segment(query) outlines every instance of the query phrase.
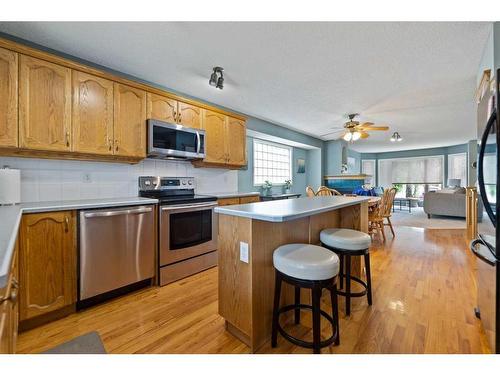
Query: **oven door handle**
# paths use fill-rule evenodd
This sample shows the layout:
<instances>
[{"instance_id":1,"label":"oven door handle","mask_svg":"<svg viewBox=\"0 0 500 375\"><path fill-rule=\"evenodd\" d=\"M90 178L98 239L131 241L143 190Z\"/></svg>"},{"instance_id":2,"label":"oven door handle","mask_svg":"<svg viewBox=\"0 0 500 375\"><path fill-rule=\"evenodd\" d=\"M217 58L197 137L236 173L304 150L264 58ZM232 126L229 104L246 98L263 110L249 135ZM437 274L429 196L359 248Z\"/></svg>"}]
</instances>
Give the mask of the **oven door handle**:
<instances>
[{"instance_id":1,"label":"oven door handle","mask_svg":"<svg viewBox=\"0 0 500 375\"><path fill-rule=\"evenodd\" d=\"M183 205L163 206L161 207L161 211L173 211L183 209L189 209L208 208L217 206L217 202L212 202L210 203L195 204L189 205Z\"/></svg>"}]
</instances>

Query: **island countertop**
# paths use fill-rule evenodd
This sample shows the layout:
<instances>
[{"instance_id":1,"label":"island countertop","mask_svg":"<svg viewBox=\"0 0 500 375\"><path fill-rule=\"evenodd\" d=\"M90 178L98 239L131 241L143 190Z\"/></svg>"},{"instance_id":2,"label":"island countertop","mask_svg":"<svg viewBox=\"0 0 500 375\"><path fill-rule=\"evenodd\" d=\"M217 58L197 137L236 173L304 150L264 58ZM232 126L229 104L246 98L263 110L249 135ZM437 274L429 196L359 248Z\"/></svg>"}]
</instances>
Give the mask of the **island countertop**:
<instances>
[{"instance_id":1,"label":"island countertop","mask_svg":"<svg viewBox=\"0 0 500 375\"><path fill-rule=\"evenodd\" d=\"M297 219L358 204L362 202L369 201L371 197L322 196L309 198L307 197L295 199L279 200L263 202L217 207L215 209L216 213L234 216L244 217L252 219L273 222L283 222Z\"/></svg>"}]
</instances>

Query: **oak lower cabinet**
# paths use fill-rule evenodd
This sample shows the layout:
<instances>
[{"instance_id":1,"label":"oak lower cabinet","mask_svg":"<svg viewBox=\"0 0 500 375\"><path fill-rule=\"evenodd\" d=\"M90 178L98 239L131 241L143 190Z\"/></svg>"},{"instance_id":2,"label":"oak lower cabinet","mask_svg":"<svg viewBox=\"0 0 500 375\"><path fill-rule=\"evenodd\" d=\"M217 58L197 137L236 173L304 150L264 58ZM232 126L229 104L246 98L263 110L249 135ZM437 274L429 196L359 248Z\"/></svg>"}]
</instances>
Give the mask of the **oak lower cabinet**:
<instances>
[{"instance_id":1,"label":"oak lower cabinet","mask_svg":"<svg viewBox=\"0 0 500 375\"><path fill-rule=\"evenodd\" d=\"M13 259L10 270L6 287L0 290L0 354L10 354L15 353L18 333L19 310L18 297L19 296L18 289L19 285L18 282L19 278L18 265L18 242L17 240L13 255Z\"/></svg>"},{"instance_id":2,"label":"oak lower cabinet","mask_svg":"<svg viewBox=\"0 0 500 375\"><path fill-rule=\"evenodd\" d=\"M113 129L113 82L109 80L78 71L73 71L72 78L73 97L72 114L72 151L76 152L93 154L108 155L113 155L113 149L114 138Z\"/></svg>"},{"instance_id":3,"label":"oak lower cabinet","mask_svg":"<svg viewBox=\"0 0 500 375\"><path fill-rule=\"evenodd\" d=\"M66 67L28 56L20 55L19 71L19 143L21 148L50 151L69 151L71 146L71 75L71 69Z\"/></svg>"},{"instance_id":4,"label":"oak lower cabinet","mask_svg":"<svg viewBox=\"0 0 500 375\"><path fill-rule=\"evenodd\" d=\"M18 147L18 54L6 49L0 48L0 147Z\"/></svg>"},{"instance_id":5,"label":"oak lower cabinet","mask_svg":"<svg viewBox=\"0 0 500 375\"><path fill-rule=\"evenodd\" d=\"M77 284L76 280L77 272L76 211L60 211L52 212L28 214L23 215L20 232L20 251L19 255L20 269L20 314L21 326L25 320L29 322L35 318L39 318L51 312L70 310L75 306L77 295Z\"/></svg>"},{"instance_id":6,"label":"oak lower cabinet","mask_svg":"<svg viewBox=\"0 0 500 375\"><path fill-rule=\"evenodd\" d=\"M114 83L114 154L122 156L145 158L146 154L146 92L124 84Z\"/></svg>"}]
</instances>

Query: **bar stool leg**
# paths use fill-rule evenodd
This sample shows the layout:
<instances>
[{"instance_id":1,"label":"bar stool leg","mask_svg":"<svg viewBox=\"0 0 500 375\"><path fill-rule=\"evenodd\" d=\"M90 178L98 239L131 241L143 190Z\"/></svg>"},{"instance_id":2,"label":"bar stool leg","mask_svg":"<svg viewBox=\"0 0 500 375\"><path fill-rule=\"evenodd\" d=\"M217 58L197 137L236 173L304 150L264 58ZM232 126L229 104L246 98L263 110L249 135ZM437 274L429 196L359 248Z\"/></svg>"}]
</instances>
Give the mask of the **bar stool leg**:
<instances>
[{"instance_id":1,"label":"bar stool leg","mask_svg":"<svg viewBox=\"0 0 500 375\"><path fill-rule=\"evenodd\" d=\"M346 276L346 315L348 316L350 315L351 299L350 293L351 289L351 256L346 254L345 258L346 264L345 263L346 272L345 270Z\"/></svg>"},{"instance_id":2,"label":"bar stool leg","mask_svg":"<svg viewBox=\"0 0 500 375\"><path fill-rule=\"evenodd\" d=\"M320 312L321 288L319 284L315 284L312 291L312 304L313 326L313 350L314 354L320 354L320 344L321 340L320 331L321 333L320 324L321 324L320 319Z\"/></svg>"},{"instance_id":3,"label":"bar stool leg","mask_svg":"<svg viewBox=\"0 0 500 375\"><path fill-rule=\"evenodd\" d=\"M295 305L299 305L300 303L300 287L296 286L295 289ZM300 311L301 310L297 309L295 311L295 324L299 324L300 322Z\"/></svg>"},{"instance_id":4,"label":"bar stool leg","mask_svg":"<svg viewBox=\"0 0 500 375\"><path fill-rule=\"evenodd\" d=\"M343 255L339 254L338 255L340 262L339 278L340 280L339 288L342 290L343 289L344 269L344 259Z\"/></svg>"},{"instance_id":5,"label":"bar stool leg","mask_svg":"<svg viewBox=\"0 0 500 375\"><path fill-rule=\"evenodd\" d=\"M271 344L274 349L277 345L278 323L279 316L278 312L280 303L281 285L282 280L281 275L277 270L275 276L275 280L274 303L273 311L272 332L272 339Z\"/></svg>"},{"instance_id":6,"label":"bar stool leg","mask_svg":"<svg viewBox=\"0 0 500 375\"><path fill-rule=\"evenodd\" d=\"M339 322L338 301L337 290L336 283L330 290L331 299L332 311L332 316L334 321L334 325L337 332L337 337L335 341L335 345L339 346L340 342L340 335Z\"/></svg>"},{"instance_id":7,"label":"bar stool leg","mask_svg":"<svg viewBox=\"0 0 500 375\"><path fill-rule=\"evenodd\" d=\"M364 255L365 264L367 281L367 294L368 304L372 306L372 299L371 280L370 260L370 258L369 253L368 253Z\"/></svg>"}]
</instances>

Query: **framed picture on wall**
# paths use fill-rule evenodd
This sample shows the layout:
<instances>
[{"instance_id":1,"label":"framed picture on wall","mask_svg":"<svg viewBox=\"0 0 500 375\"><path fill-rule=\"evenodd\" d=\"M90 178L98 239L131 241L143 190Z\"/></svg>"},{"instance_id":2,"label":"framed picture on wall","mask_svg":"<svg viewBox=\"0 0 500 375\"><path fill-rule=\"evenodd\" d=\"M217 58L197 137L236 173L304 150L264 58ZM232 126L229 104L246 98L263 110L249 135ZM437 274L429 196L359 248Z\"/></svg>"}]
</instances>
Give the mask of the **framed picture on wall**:
<instances>
[{"instance_id":1,"label":"framed picture on wall","mask_svg":"<svg viewBox=\"0 0 500 375\"><path fill-rule=\"evenodd\" d=\"M305 159L298 158L297 161L297 173L305 173Z\"/></svg>"}]
</instances>

